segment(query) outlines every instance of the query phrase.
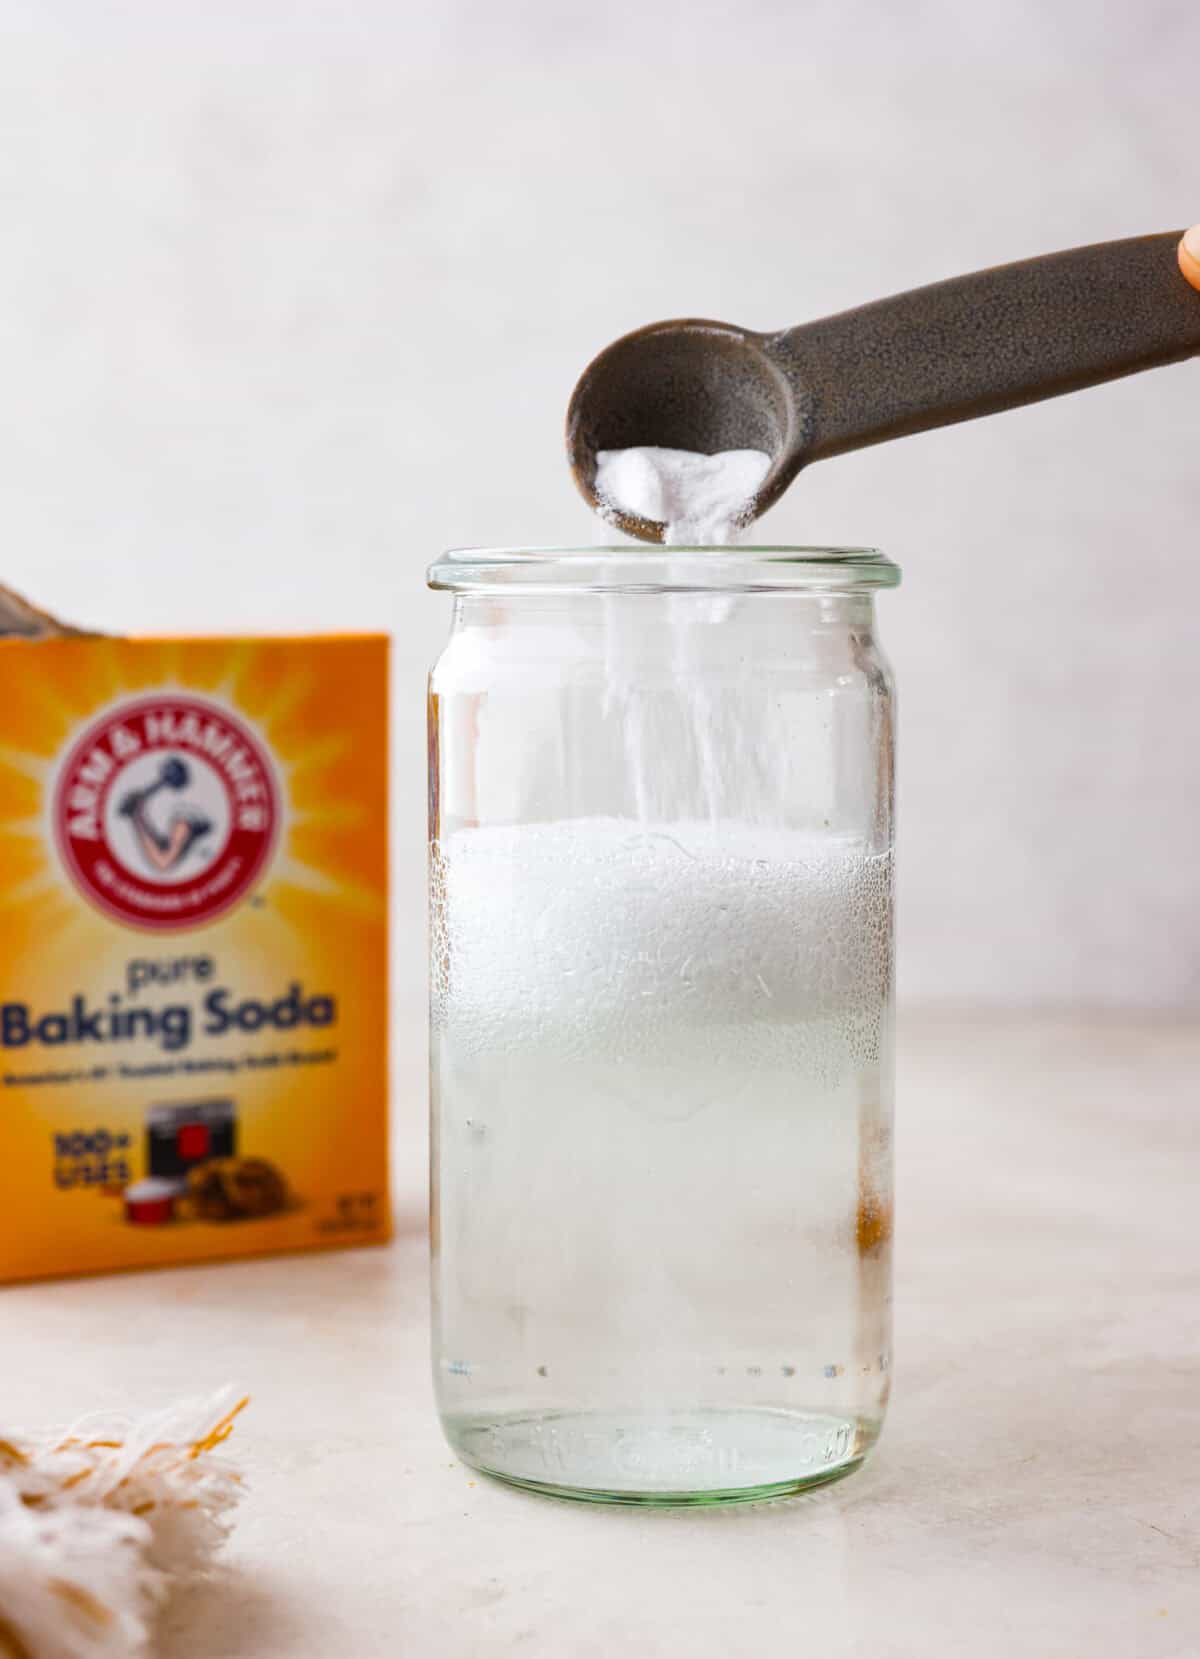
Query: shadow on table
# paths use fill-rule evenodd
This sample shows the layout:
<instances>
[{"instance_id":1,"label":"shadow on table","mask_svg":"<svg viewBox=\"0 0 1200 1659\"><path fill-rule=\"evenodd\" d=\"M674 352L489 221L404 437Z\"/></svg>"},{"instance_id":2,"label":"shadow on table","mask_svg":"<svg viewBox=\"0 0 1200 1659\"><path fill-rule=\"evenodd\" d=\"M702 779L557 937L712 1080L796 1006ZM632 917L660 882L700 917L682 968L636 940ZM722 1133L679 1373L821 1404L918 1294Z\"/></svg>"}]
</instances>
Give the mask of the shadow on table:
<instances>
[{"instance_id":1,"label":"shadow on table","mask_svg":"<svg viewBox=\"0 0 1200 1659\"><path fill-rule=\"evenodd\" d=\"M272 1585L259 1570L252 1574L230 1567L173 1592L161 1616L155 1652L163 1659L241 1659L245 1656L260 1656L286 1650L306 1626L303 1607L296 1605L294 1590Z\"/></svg>"}]
</instances>

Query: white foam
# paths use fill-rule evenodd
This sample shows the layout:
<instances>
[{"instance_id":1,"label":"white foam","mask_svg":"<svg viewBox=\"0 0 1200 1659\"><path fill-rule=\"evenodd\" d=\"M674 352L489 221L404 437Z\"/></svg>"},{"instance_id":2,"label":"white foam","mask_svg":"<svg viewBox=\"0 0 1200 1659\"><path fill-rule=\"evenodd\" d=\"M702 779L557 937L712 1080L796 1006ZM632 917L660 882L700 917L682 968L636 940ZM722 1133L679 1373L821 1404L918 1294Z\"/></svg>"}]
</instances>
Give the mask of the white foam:
<instances>
[{"instance_id":1,"label":"white foam","mask_svg":"<svg viewBox=\"0 0 1200 1659\"><path fill-rule=\"evenodd\" d=\"M717 1076L726 1083L807 1054L812 1065L836 1027L838 1064L873 1062L891 975L891 861L852 836L700 822L638 827L614 818L460 829L435 851L434 1022L449 1032L459 1061L473 1053L493 1065L502 1054L564 1065L563 1086L581 1059L630 1066L623 1083L683 1107L706 1096ZM647 1065L657 1075L653 1091L637 1081Z\"/></svg>"}]
</instances>

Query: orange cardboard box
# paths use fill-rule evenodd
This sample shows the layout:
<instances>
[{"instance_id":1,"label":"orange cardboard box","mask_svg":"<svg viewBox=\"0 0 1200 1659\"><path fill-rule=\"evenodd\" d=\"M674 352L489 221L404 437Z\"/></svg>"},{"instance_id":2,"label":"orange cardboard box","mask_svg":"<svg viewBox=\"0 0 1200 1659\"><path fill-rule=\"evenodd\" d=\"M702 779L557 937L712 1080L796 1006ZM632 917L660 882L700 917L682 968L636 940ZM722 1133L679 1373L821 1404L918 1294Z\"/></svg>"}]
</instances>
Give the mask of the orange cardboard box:
<instances>
[{"instance_id":1,"label":"orange cardboard box","mask_svg":"<svg viewBox=\"0 0 1200 1659\"><path fill-rule=\"evenodd\" d=\"M387 1181L387 639L369 635L301 638L2 638L0 651L0 1280L383 1241L390 1233Z\"/></svg>"}]
</instances>

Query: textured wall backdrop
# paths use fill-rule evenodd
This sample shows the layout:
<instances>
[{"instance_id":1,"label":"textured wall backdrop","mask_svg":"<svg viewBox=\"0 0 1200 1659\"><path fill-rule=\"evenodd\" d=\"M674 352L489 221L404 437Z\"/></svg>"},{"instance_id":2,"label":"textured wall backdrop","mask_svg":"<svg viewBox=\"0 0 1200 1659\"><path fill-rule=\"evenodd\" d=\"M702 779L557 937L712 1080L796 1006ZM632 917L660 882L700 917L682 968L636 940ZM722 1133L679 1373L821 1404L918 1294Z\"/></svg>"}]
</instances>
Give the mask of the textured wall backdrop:
<instances>
[{"instance_id":1,"label":"textured wall backdrop","mask_svg":"<svg viewBox=\"0 0 1200 1659\"><path fill-rule=\"evenodd\" d=\"M979 265L1200 219L1194 103L1200 20L1194 0L1013 0L1001 7L838 0L577 6L552 1L214 0L200 8L151 0L0 0L0 577L79 620L133 628L387 624L396 631L397 975L402 1018L419 1021L423 992L422 677L446 626L447 606L421 590L424 563L447 542L580 539L590 533L561 461L560 419L575 373L616 333L662 315L693 313L776 326ZM1200 1001L1200 650L1200 362L1025 411L817 466L765 523L773 540L879 542L905 565L906 586L882 601L884 634L902 682L902 987L909 997L1181 1004Z\"/></svg>"}]
</instances>

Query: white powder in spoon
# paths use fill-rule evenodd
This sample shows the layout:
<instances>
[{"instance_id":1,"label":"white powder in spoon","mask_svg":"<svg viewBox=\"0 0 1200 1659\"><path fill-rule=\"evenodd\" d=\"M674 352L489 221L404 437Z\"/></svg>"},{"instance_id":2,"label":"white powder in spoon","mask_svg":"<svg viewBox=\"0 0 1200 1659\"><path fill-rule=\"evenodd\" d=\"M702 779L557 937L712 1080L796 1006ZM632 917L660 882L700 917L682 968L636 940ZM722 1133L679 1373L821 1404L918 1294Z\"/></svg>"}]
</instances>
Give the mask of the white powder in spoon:
<instances>
[{"instance_id":1,"label":"white powder in spoon","mask_svg":"<svg viewBox=\"0 0 1200 1659\"><path fill-rule=\"evenodd\" d=\"M679 546L730 545L749 516L751 504L771 465L770 456L752 448L711 453L656 447L633 447L597 452L596 494L602 517L619 511L666 524L665 544Z\"/></svg>"}]
</instances>

